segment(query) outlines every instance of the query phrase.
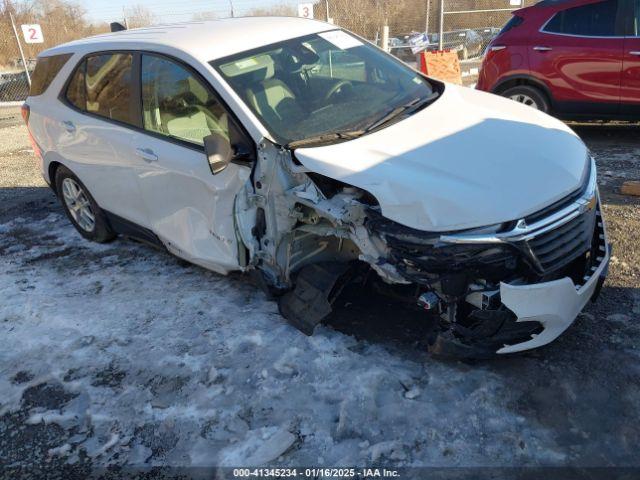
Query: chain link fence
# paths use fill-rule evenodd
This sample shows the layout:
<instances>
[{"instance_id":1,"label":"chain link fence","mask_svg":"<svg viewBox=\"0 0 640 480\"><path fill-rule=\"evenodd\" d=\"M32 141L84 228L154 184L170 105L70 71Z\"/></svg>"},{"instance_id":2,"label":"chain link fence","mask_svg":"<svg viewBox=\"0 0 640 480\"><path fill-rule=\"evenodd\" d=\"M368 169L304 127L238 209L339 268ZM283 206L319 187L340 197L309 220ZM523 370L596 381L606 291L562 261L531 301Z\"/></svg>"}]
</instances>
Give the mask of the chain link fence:
<instances>
[{"instance_id":1,"label":"chain link fence","mask_svg":"<svg viewBox=\"0 0 640 480\"><path fill-rule=\"evenodd\" d=\"M313 7L313 18L330 22L351 31L384 48L402 60L415 67L418 53L422 51L434 51L441 48L456 51L461 61L463 76L477 73L481 58L488 44L511 17L510 12L525 5L512 3L526 0L317 0ZM0 103L22 101L28 95L29 85L9 16L13 15L19 34L21 24L41 24L45 43L35 44L22 44L26 60L26 69L30 71L34 67L37 54L46 48L76 39L109 31L108 22L97 24L86 20L92 12L66 0L4 0L4 4L0 4ZM272 0L230 0L219 4L217 10L209 11L186 5L181 10L157 16L152 12L138 6L124 9L110 20L128 23L130 28L161 23L190 20L201 20L230 17L236 7L236 15L297 15L297 0L283 0L283 4L274 4ZM299 0L304 4L310 0Z\"/></svg>"},{"instance_id":2,"label":"chain link fence","mask_svg":"<svg viewBox=\"0 0 640 480\"><path fill-rule=\"evenodd\" d=\"M511 12L524 6L524 0L402 0L389 1L358 0L331 0L319 2L314 11L315 17L324 20L328 18L338 25L352 31L381 46L386 42L388 50L394 55L413 66L417 64L417 56L420 52L444 49L457 52L464 74L476 73L484 53L488 45L511 17ZM388 38L385 32L388 27Z\"/></svg>"},{"instance_id":3,"label":"chain link fence","mask_svg":"<svg viewBox=\"0 0 640 480\"><path fill-rule=\"evenodd\" d=\"M60 0L0 0L0 103L22 101L28 96L29 86L26 70L31 72L35 65L35 59L40 52L47 48L76 39L108 31L108 24L96 25L86 20L86 11L76 3ZM26 44L22 35L21 26L27 24L40 24L44 35L44 43ZM12 26L11 17L13 18L25 57L24 63L21 57L16 37Z\"/></svg>"}]
</instances>

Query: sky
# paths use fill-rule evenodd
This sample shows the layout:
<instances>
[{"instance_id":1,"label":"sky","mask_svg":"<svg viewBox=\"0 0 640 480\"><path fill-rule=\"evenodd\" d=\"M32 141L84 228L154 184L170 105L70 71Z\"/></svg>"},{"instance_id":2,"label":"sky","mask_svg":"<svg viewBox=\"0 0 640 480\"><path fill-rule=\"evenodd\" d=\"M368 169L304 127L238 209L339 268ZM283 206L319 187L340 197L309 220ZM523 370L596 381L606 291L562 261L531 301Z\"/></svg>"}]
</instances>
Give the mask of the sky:
<instances>
[{"instance_id":1,"label":"sky","mask_svg":"<svg viewBox=\"0 0 640 480\"><path fill-rule=\"evenodd\" d=\"M274 5L285 4L296 5L305 1L302 0L257 0L146 0L77 0L87 11L87 17L92 21L117 21L123 18L123 9L130 9L136 5L141 5L152 11L158 20L164 22L175 22L191 20L194 13L209 12L214 12L221 17L226 17L230 15L230 1L233 3L234 13L240 15L253 8L264 8Z\"/></svg>"}]
</instances>

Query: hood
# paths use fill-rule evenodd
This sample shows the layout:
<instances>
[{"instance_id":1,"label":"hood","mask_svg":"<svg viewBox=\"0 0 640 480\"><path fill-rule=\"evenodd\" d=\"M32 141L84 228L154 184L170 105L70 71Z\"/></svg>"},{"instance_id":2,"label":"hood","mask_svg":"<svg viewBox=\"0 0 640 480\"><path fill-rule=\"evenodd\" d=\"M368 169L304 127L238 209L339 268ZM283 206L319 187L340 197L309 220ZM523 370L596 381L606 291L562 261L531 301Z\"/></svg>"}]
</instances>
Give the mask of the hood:
<instances>
[{"instance_id":1,"label":"hood","mask_svg":"<svg viewBox=\"0 0 640 480\"><path fill-rule=\"evenodd\" d=\"M410 117L384 129L357 139L329 146L297 149L295 156L309 170L365 190L375 196L385 217L409 227L426 231L451 231L486 226L519 219L543 209L579 188L587 165L588 150L580 138L563 123L534 109L494 95L458 86L447 84L444 94L436 102Z\"/></svg>"}]
</instances>

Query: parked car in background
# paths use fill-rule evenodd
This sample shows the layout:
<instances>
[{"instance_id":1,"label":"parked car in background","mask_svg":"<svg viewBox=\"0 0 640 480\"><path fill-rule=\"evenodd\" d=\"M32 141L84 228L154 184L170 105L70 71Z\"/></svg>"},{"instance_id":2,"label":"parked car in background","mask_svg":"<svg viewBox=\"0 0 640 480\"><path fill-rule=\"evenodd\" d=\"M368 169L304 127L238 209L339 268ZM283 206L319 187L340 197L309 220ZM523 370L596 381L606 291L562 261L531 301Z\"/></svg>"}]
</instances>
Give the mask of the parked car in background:
<instances>
[{"instance_id":1,"label":"parked car in background","mask_svg":"<svg viewBox=\"0 0 640 480\"><path fill-rule=\"evenodd\" d=\"M483 49L500 30L488 27L479 29L456 30L444 33L444 40L443 49L457 52L459 58L462 60L481 56ZM413 33L390 38L389 43L390 52L395 56L408 63L416 64L416 55L422 51L437 51L439 48L439 33L429 34L413 32Z\"/></svg>"},{"instance_id":2,"label":"parked car in background","mask_svg":"<svg viewBox=\"0 0 640 480\"><path fill-rule=\"evenodd\" d=\"M444 32L443 36L444 40L442 49L454 51L458 53L458 57L462 60L481 56L485 43L482 35L475 30L467 29ZM435 51L439 49L439 33L428 35L429 40L428 51Z\"/></svg>"},{"instance_id":3,"label":"parked car in background","mask_svg":"<svg viewBox=\"0 0 640 480\"><path fill-rule=\"evenodd\" d=\"M416 53L414 53L413 46L408 42L412 37L420 34L414 33L395 37L389 38L389 49L390 53L408 64L416 64Z\"/></svg>"},{"instance_id":4,"label":"parked car in background","mask_svg":"<svg viewBox=\"0 0 640 480\"><path fill-rule=\"evenodd\" d=\"M482 44L486 47L500 32L502 28L494 27L487 27L483 28L474 29L475 32L479 34L482 38Z\"/></svg>"},{"instance_id":5,"label":"parked car in background","mask_svg":"<svg viewBox=\"0 0 640 480\"><path fill-rule=\"evenodd\" d=\"M23 101L27 96L29 92L29 83L26 74L23 70L22 72L0 73L0 101L4 102Z\"/></svg>"},{"instance_id":6,"label":"parked car in background","mask_svg":"<svg viewBox=\"0 0 640 480\"><path fill-rule=\"evenodd\" d=\"M477 88L498 94L565 119L624 119L637 120L640 116L640 0L545 0L533 6L516 11L511 19L489 46L481 68Z\"/></svg>"},{"instance_id":7,"label":"parked car in background","mask_svg":"<svg viewBox=\"0 0 640 480\"><path fill-rule=\"evenodd\" d=\"M330 313L337 294L345 284L359 277L368 296L381 292L415 305L443 323L431 341L432 352L479 356L518 352L548 344L565 331L588 302L596 298L608 269L609 249L599 203L595 163L581 139L562 122L506 99L428 78L372 45L329 23L290 17L250 17L117 32L50 48L40 56L23 113L43 177L56 192L71 223L88 241L107 242L121 234L153 244L185 260L223 274L238 271L250 273L278 303L286 320L308 335Z\"/></svg>"}]
</instances>

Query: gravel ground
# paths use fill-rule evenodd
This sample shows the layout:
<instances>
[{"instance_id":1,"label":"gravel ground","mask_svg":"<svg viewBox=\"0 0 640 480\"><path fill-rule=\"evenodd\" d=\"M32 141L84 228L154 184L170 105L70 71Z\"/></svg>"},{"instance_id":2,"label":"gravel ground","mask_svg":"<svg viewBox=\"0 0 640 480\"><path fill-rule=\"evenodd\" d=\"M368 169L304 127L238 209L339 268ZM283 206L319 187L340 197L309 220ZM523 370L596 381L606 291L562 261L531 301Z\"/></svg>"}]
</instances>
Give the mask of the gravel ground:
<instances>
[{"instance_id":1,"label":"gravel ground","mask_svg":"<svg viewBox=\"0 0 640 480\"><path fill-rule=\"evenodd\" d=\"M640 241L640 199L616 193L624 179L640 179L640 127L620 125L574 125L597 158L606 219L614 251L609 278L597 303L589 306L571 329L550 346L528 353L475 364L437 361L425 354L420 335L426 326L394 305L360 300L355 295L344 301L329 324L309 339L285 325L272 305L244 276L223 277L186 264L166 254L121 239L104 247L85 242L74 232L36 168L18 110L0 110L0 337L5 345L0 351L0 475L31 474L33 478L82 476L93 468L109 468L116 477L125 467L243 465L358 465L464 467L552 466L557 467L640 467L640 386Z\"/></svg>"}]
</instances>

